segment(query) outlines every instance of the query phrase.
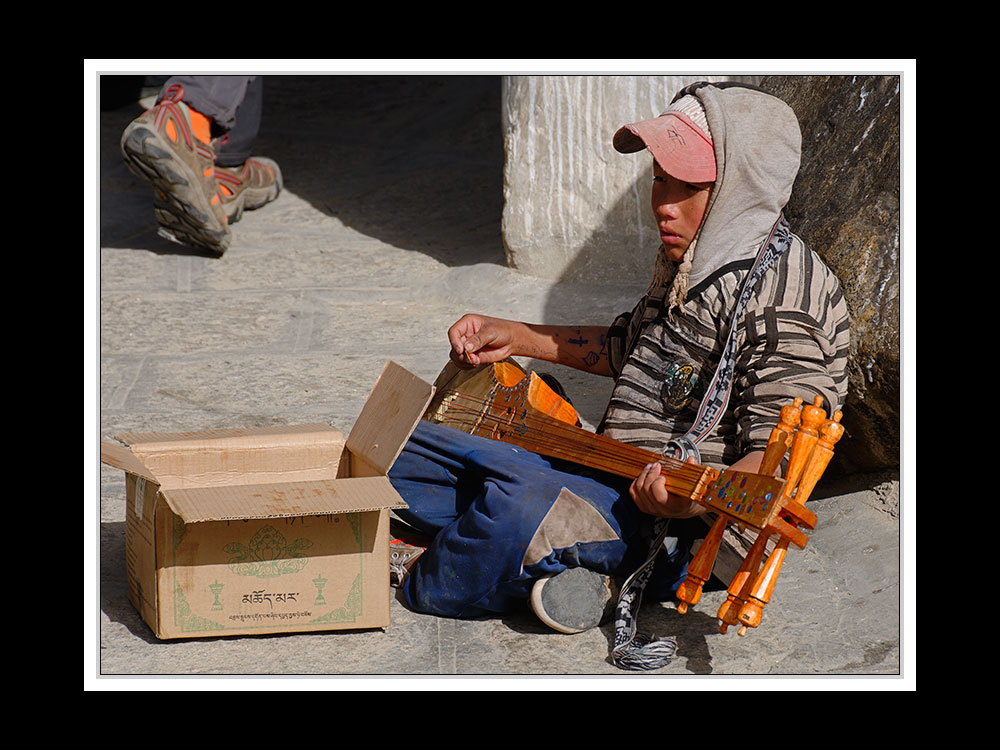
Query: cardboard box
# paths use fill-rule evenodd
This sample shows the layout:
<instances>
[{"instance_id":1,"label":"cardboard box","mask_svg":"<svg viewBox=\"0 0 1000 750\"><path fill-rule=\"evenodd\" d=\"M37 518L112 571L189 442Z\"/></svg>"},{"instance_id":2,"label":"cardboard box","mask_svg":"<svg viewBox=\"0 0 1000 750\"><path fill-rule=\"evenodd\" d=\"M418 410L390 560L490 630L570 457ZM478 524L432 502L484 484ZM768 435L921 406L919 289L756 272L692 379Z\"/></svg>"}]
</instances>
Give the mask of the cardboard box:
<instances>
[{"instance_id":1,"label":"cardboard box","mask_svg":"<svg viewBox=\"0 0 1000 750\"><path fill-rule=\"evenodd\" d=\"M407 507L385 476L432 398L433 387L390 361L384 368L349 436L325 424L185 433L116 434L120 444L102 440L101 461L126 471L126 566L130 599L155 634L161 639L387 627L389 623L389 509Z\"/></svg>"}]
</instances>

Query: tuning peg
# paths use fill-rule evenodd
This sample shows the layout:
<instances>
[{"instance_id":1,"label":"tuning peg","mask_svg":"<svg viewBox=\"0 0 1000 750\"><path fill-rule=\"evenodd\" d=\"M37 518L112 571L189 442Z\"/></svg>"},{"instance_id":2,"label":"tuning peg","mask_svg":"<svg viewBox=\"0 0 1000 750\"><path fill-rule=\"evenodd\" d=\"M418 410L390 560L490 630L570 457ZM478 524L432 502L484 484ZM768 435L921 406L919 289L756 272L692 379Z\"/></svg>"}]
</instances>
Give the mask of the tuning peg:
<instances>
[{"instance_id":1,"label":"tuning peg","mask_svg":"<svg viewBox=\"0 0 1000 750\"><path fill-rule=\"evenodd\" d=\"M779 423L772 430L759 473L766 476L773 476L791 443L792 436L801 420L802 405L803 399L796 397L792 402L781 409Z\"/></svg>"},{"instance_id":2,"label":"tuning peg","mask_svg":"<svg viewBox=\"0 0 1000 750\"><path fill-rule=\"evenodd\" d=\"M727 598L720 607L717 613L719 621L719 633L727 633L728 625L739 625L739 615L742 607L745 603L757 574L766 549L767 535L761 532L758 536L729 585Z\"/></svg>"},{"instance_id":3,"label":"tuning peg","mask_svg":"<svg viewBox=\"0 0 1000 750\"><path fill-rule=\"evenodd\" d=\"M677 589L676 596L680 600L677 609L679 613L684 614L689 606L695 605L700 599L702 588L710 577L726 526L727 520L724 515L719 515L687 567L687 576Z\"/></svg>"},{"instance_id":4,"label":"tuning peg","mask_svg":"<svg viewBox=\"0 0 1000 750\"><path fill-rule=\"evenodd\" d=\"M786 480L785 495L791 498L814 446L819 439L818 428L826 418L826 413L822 408L823 396L816 395L813 404L804 406L802 410L801 422L793 438L789 459Z\"/></svg>"},{"instance_id":5,"label":"tuning peg","mask_svg":"<svg viewBox=\"0 0 1000 750\"><path fill-rule=\"evenodd\" d=\"M795 497L796 502L805 503L833 457L834 446L844 434L844 428L840 423L842 412L836 411L831 419L824 422L819 431L819 435L808 462L799 481Z\"/></svg>"}]
</instances>

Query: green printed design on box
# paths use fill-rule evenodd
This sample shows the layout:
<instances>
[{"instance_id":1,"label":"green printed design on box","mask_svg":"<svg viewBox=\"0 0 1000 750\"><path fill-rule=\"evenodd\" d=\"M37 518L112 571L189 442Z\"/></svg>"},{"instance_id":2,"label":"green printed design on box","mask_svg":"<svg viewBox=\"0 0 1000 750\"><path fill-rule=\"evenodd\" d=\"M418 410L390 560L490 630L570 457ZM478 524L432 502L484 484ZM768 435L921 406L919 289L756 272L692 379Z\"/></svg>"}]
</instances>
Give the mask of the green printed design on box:
<instances>
[{"instance_id":1,"label":"green printed design on box","mask_svg":"<svg viewBox=\"0 0 1000 750\"><path fill-rule=\"evenodd\" d=\"M230 632L255 628L273 622L275 617L307 616L313 625L355 623L363 612L363 578L364 556L358 558L358 572L341 606L336 606L324 614L313 617L314 612L282 613L255 615L230 614L223 619L235 621L225 624L194 614L178 579L176 566L173 573L174 622L181 631L188 633L220 631ZM223 551L233 556L226 563L235 575L269 578L299 571L304 568L308 560L300 551L314 546L311 540L299 537L289 544L284 536L271 525L265 525L256 532L246 544L236 542L225 545ZM351 535L358 544L356 552L361 553L364 521L361 513L349 513L337 517L349 521ZM172 536L170 543L174 553L174 567L178 564L177 555L181 540L189 530L181 519L175 516L170 526ZM205 604L214 611L227 610L222 592L224 587L217 579L213 584L207 584L211 594L211 604ZM313 605L327 607L325 587L330 582L319 573L312 581L316 594Z\"/></svg>"},{"instance_id":2,"label":"green printed design on box","mask_svg":"<svg viewBox=\"0 0 1000 750\"><path fill-rule=\"evenodd\" d=\"M289 545L282 533L271 525L266 525L257 531L246 545L236 542L225 545L223 549L226 553L234 555L228 562L230 569L235 575L262 578L270 578L297 572L303 569L308 561L299 551L311 548L312 542L302 536Z\"/></svg>"},{"instance_id":3,"label":"green printed design on box","mask_svg":"<svg viewBox=\"0 0 1000 750\"><path fill-rule=\"evenodd\" d=\"M359 572L355 579L343 606L313 620L314 623L335 623L354 622L362 613L363 598L362 589L362 577Z\"/></svg>"},{"instance_id":4,"label":"green printed design on box","mask_svg":"<svg viewBox=\"0 0 1000 750\"><path fill-rule=\"evenodd\" d=\"M354 513L346 515L356 542L360 545L361 543L361 521L360 514Z\"/></svg>"},{"instance_id":5,"label":"green printed design on box","mask_svg":"<svg viewBox=\"0 0 1000 750\"><path fill-rule=\"evenodd\" d=\"M320 575L312 581L316 588L317 592L314 604L318 606L327 604L322 592L325 585L328 581L328 579L324 578Z\"/></svg>"},{"instance_id":6,"label":"green printed design on box","mask_svg":"<svg viewBox=\"0 0 1000 750\"><path fill-rule=\"evenodd\" d=\"M174 615L175 623L182 632L194 632L222 630L224 625L192 613L191 609L179 584L175 584L175 604Z\"/></svg>"},{"instance_id":7,"label":"green printed design on box","mask_svg":"<svg viewBox=\"0 0 1000 750\"><path fill-rule=\"evenodd\" d=\"M172 514L171 518L173 529L172 537L173 539L173 548L175 555L184 538L187 529L187 525L181 517L175 514Z\"/></svg>"},{"instance_id":8,"label":"green printed design on box","mask_svg":"<svg viewBox=\"0 0 1000 750\"><path fill-rule=\"evenodd\" d=\"M214 600L211 609L214 611L221 611L223 608L220 597L224 584L220 583L216 580L214 583L209 585L209 589L213 592Z\"/></svg>"}]
</instances>

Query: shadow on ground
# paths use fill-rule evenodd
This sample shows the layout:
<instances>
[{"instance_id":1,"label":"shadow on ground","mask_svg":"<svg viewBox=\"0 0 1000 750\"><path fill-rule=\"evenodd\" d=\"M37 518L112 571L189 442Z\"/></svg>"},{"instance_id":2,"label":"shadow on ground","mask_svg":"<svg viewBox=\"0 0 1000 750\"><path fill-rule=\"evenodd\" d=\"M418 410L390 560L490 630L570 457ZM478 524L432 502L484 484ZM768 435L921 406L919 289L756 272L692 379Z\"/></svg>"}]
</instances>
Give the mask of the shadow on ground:
<instances>
[{"instance_id":1,"label":"shadow on ground","mask_svg":"<svg viewBox=\"0 0 1000 750\"><path fill-rule=\"evenodd\" d=\"M501 126L500 76L402 76L304 75L264 77L264 114L255 152L276 159L282 167L286 189L350 228L395 246L424 253L449 266L488 263L505 264L501 234L504 153ZM101 247L140 247L155 252L192 253L156 237L148 186L125 169L118 149L122 129L141 112L128 81L104 81L100 141L101 192Z\"/></svg>"}]
</instances>

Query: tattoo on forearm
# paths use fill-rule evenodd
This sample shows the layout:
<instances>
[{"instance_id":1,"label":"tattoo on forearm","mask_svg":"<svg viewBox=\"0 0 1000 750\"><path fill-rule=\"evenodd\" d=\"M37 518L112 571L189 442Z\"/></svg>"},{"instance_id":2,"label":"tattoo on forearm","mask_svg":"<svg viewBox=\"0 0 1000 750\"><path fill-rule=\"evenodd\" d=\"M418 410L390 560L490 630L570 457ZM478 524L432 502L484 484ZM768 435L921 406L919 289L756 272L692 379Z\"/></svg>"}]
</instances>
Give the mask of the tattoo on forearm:
<instances>
[{"instance_id":1,"label":"tattoo on forearm","mask_svg":"<svg viewBox=\"0 0 1000 750\"><path fill-rule=\"evenodd\" d=\"M584 354L583 359L584 363L589 367L593 367L599 364L602 360L606 358L606 336L602 334L598 337L599 348L591 348ZM589 341L581 338L581 345Z\"/></svg>"},{"instance_id":2,"label":"tattoo on forearm","mask_svg":"<svg viewBox=\"0 0 1000 750\"><path fill-rule=\"evenodd\" d=\"M607 342L607 337L605 332L596 333L593 329L576 328L562 335L558 332L552 334L558 346L562 342L560 347L565 357L574 359L587 370L603 370L602 364L607 358L606 348Z\"/></svg>"}]
</instances>

